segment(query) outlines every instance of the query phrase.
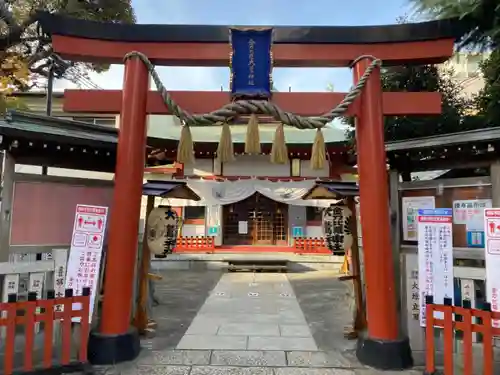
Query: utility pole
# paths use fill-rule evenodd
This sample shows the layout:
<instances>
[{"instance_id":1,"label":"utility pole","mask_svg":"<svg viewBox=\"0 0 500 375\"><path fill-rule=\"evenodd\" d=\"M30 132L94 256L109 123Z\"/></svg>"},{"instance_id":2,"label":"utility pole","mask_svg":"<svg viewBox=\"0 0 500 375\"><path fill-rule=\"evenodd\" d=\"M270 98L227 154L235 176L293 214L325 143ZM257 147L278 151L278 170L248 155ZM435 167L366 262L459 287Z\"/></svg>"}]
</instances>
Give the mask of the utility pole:
<instances>
[{"instance_id":1,"label":"utility pole","mask_svg":"<svg viewBox=\"0 0 500 375\"><path fill-rule=\"evenodd\" d=\"M54 77L55 63L54 59L50 56L50 62L48 76L47 81L46 104L46 116L51 116L52 114L52 107L53 89ZM42 175L47 175L48 173L48 167L46 166L42 166Z\"/></svg>"}]
</instances>

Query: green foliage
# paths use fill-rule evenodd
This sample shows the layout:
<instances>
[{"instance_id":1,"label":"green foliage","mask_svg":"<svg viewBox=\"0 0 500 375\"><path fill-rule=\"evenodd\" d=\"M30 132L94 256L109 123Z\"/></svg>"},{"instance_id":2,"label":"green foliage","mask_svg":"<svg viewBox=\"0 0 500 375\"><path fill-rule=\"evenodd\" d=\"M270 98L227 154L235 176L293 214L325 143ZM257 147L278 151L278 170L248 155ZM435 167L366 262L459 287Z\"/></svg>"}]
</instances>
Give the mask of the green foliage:
<instances>
[{"instance_id":1,"label":"green foliage","mask_svg":"<svg viewBox=\"0 0 500 375\"><path fill-rule=\"evenodd\" d=\"M500 41L500 4L498 0L410 0L414 7L417 14L432 19L441 19L446 18L459 17L461 21L462 31L463 35L462 46L468 46L473 45L478 46L488 46L491 42Z\"/></svg>"},{"instance_id":2,"label":"green foliage","mask_svg":"<svg viewBox=\"0 0 500 375\"><path fill-rule=\"evenodd\" d=\"M62 14L77 18L98 21L121 23L135 23L136 19L130 0L0 0L0 62L14 59L23 63L23 69L27 69L30 73L29 85L25 80L13 81L13 89L25 91L36 85L37 78L48 76L50 63L48 59L52 53L50 41L45 35L41 35L36 25L36 15L38 11L48 11ZM87 75L88 70L100 72L107 70L109 66L78 63L69 63L59 62L56 71L56 75L77 82ZM6 72L0 70L0 77L6 76ZM12 71L7 73L11 76L15 76Z\"/></svg>"},{"instance_id":3,"label":"green foliage","mask_svg":"<svg viewBox=\"0 0 500 375\"><path fill-rule=\"evenodd\" d=\"M478 111L476 119L481 121L482 127L500 125L500 4L499 0L410 0L418 14L434 19L457 17L461 19L463 27L463 39L460 47L485 48L491 49L491 56L481 65L481 71L485 82L485 86L478 96L476 102Z\"/></svg>"},{"instance_id":4,"label":"green foliage","mask_svg":"<svg viewBox=\"0 0 500 375\"><path fill-rule=\"evenodd\" d=\"M439 69L435 66L426 65L424 66L402 66L387 68L382 71L382 86L384 91L405 92L440 92L442 96L442 114L425 116L388 116L384 118L385 141L394 141L474 129L481 126L482 122L479 118L470 115L475 110L475 101L461 96L461 86L451 78L454 72ZM354 138L354 132L352 128L348 133L349 140ZM347 119L343 121L351 126L354 124L352 119Z\"/></svg>"},{"instance_id":5,"label":"green foliage","mask_svg":"<svg viewBox=\"0 0 500 375\"><path fill-rule=\"evenodd\" d=\"M480 93L477 99L479 114L489 126L500 126L500 50L497 49L493 51L488 59L481 64L481 71L484 79L485 85L483 89Z\"/></svg>"},{"instance_id":6,"label":"green foliage","mask_svg":"<svg viewBox=\"0 0 500 375\"><path fill-rule=\"evenodd\" d=\"M118 23L136 23L136 18L131 4L131 0L110 0L92 1L70 0L63 1L51 0L49 1L57 5L55 11L78 18L98 21ZM64 6L64 2L68 4L68 6Z\"/></svg>"},{"instance_id":7,"label":"green foliage","mask_svg":"<svg viewBox=\"0 0 500 375\"><path fill-rule=\"evenodd\" d=\"M382 73L382 84L384 91L421 91L440 92L442 96L442 114L435 116L411 116L385 117L384 124L386 141L394 141L476 129L500 124L500 109L498 105L500 98L499 74L500 62L500 55L495 51L489 60L483 64L482 69L486 79L486 85L483 91L475 98L467 98L462 95L462 89L459 83L452 79L453 72L444 70L432 65L422 66L405 66L386 68ZM463 36L461 46L487 47L492 45L496 46L495 40L500 34L500 4L498 0L408 0L414 5L417 15L432 19L458 17L462 20ZM348 132L349 140L354 141L354 131L352 127ZM408 21L408 16L399 18L397 23L404 23ZM347 119L343 121L352 126L353 120Z\"/></svg>"},{"instance_id":8,"label":"green foliage","mask_svg":"<svg viewBox=\"0 0 500 375\"><path fill-rule=\"evenodd\" d=\"M0 95L0 114L3 115L8 110L18 110L25 111L29 110L29 109L26 103L21 99L16 97L8 96L1 94Z\"/></svg>"}]
</instances>

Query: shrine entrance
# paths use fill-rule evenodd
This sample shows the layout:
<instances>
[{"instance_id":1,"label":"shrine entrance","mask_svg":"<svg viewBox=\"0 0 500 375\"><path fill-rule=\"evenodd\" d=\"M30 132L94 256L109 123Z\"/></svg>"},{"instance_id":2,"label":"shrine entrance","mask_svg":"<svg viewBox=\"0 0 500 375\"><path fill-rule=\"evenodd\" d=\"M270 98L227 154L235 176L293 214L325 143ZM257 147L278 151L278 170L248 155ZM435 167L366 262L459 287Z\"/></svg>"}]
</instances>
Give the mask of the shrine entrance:
<instances>
[{"instance_id":1,"label":"shrine entrance","mask_svg":"<svg viewBox=\"0 0 500 375\"><path fill-rule=\"evenodd\" d=\"M111 213L106 258L105 295L99 329L92 330L89 340L89 360L95 364L112 364L132 360L139 355L140 341L136 330L129 328L134 288L132 282L136 268L138 233L146 149L148 115L163 114L175 115L183 122L176 157L175 150L168 154L180 164L194 164L195 156L191 126L221 126L220 150L212 152L224 164L234 157L233 143L228 120L243 115L253 115L241 153L262 154L258 121L254 118L259 114L272 116L279 124L270 152L272 164L285 164L299 155L287 151L284 125L289 125L299 129L317 131L309 154L313 170L328 170L332 152L326 147L322 129L339 116L356 117L356 157L360 178L359 185L365 283L371 287L366 290L367 333L361 337L356 354L362 364L385 370L411 367L413 361L408 338L400 336L396 284L392 252L388 187L384 138L384 116L432 115L442 113L442 97L438 92L383 92L381 82L381 66L440 64L449 59L453 54L459 28L453 20L382 26L336 27L282 27L274 34L272 28L242 29L225 26L197 26L197 32L189 25L126 25L73 19L65 16L39 12L36 17L44 34L50 35L54 52L64 60L109 64L125 63L123 91L88 90L64 91L64 112L121 114L115 172L114 196ZM272 67L352 67L354 86L348 93L320 93L272 92ZM181 66L226 67L231 64L231 92L184 91L168 92L154 66ZM245 238L251 243L264 241L275 243L285 238L285 207L269 202L267 208L256 196L255 203L240 217L225 220L230 227L252 234ZM159 90L150 92L150 76Z\"/></svg>"},{"instance_id":2,"label":"shrine entrance","mask_svg":"<svg viewBox=\"0 0 500 375\"><path fill-rule=\"evenodd\" d=\"M223 245L288 245L288 227L287 223L288 213L288 205L270 199L259 193L256 193L251 196L241 201L228 205L223 206Z\"/></svg>"}]
</instances>

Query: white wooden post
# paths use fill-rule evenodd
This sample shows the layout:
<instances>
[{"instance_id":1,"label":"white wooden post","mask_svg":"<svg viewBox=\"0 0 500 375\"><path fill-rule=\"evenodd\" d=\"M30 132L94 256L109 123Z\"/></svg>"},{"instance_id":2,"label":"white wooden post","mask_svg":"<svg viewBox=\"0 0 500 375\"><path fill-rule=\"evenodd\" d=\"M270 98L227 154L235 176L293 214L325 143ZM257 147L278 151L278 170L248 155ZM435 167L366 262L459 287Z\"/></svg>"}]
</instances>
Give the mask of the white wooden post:
<instances>
[{"instance_id":1,"label":"white wooden post","mask_svg":"<svg viewBox=\"0 0 500 375\"><path fill-rule=\"evenodd\" d=\"M43 288L45 283L46 274L42 272L38 272L34 273L30 273L29 276L28 293L32 292L36 293L37 299L42 299ZM39 333L40 329L40 323L35 323L35 334ZM40 308L36 308L36 314L40 314Z\"/></svg>"},{"instance_id":2,"label":"white wooden post","mask_svg":"<svg viewBox=\"0 0 500 375\"><path fill-rule=\"evenodd\" d=\"M476 308L475 284L474 280L470 279L460 279L462 300L466 300L471 302L471 305L472 309ZM472 338L473 342L478 342L478 337L477 333L473 333ZM473 319L472 323L475 324L476 322L476 318L471 318Z\"/></svg>"},{"instance_id":3,"label":"white wooden post","mask_svg":"<svg viewBox=\"0 0 500 375\"><path fill-rule=\"evenodd\" d=\"M55 293L55 297L58 298L64 297L65 293L65 283L67 267L68 255L68 249L54 249L52 252L52 257L54 264L54 275L52 281L52 287ZM59 342L61 339L60 325L60 321L56 320L54 323L53 338L54 342ZM63 311L63 305L55 305L55 312Z\"/></svg>"},{"instance_id":4,"label":"white wooden post","mask_svg":"<svg viewBox=\"0 0 500 375\"><path fill-rule=\"evenodd\" d=\"M3 275L2 296L2 302L8 302L8 294L17 294L19 287L19 274L9 274ZM6 327L0 327L0 338L5 338L6 332ZM2 312L2 318L6 318L6 312ZM1 268L1 262L0 265ZM1 276L1 271L0 274Z\"/></svg>"}]
</instances>

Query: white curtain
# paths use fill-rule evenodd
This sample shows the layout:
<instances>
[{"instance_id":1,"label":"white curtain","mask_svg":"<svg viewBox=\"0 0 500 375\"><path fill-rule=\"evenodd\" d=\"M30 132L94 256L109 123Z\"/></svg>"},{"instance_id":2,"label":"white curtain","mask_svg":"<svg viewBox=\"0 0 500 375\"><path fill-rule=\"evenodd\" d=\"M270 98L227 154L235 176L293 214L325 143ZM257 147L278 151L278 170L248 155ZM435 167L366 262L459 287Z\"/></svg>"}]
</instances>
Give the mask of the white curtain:
<instances>
[{"instance_id":1,"label":"white curtain","mask_svg":"<svg viewBox=\"0 0 500 375\"><path fill-rule=\"evenodd\" d=\"M313 180L295 181L284 182L282 181L275 182L267 180L249 179L248 180L226 181L188 180L186 185L200 196L202 200L197 202L180 199L167 199L169 205L176 206L196 206L225 205L234 203L245 199L257 192L273 200L287 204L304 206L327 207L332 203L336 203L336 200L302 200L301 197L317 183Z\"/></svg>"}]
</instances>

